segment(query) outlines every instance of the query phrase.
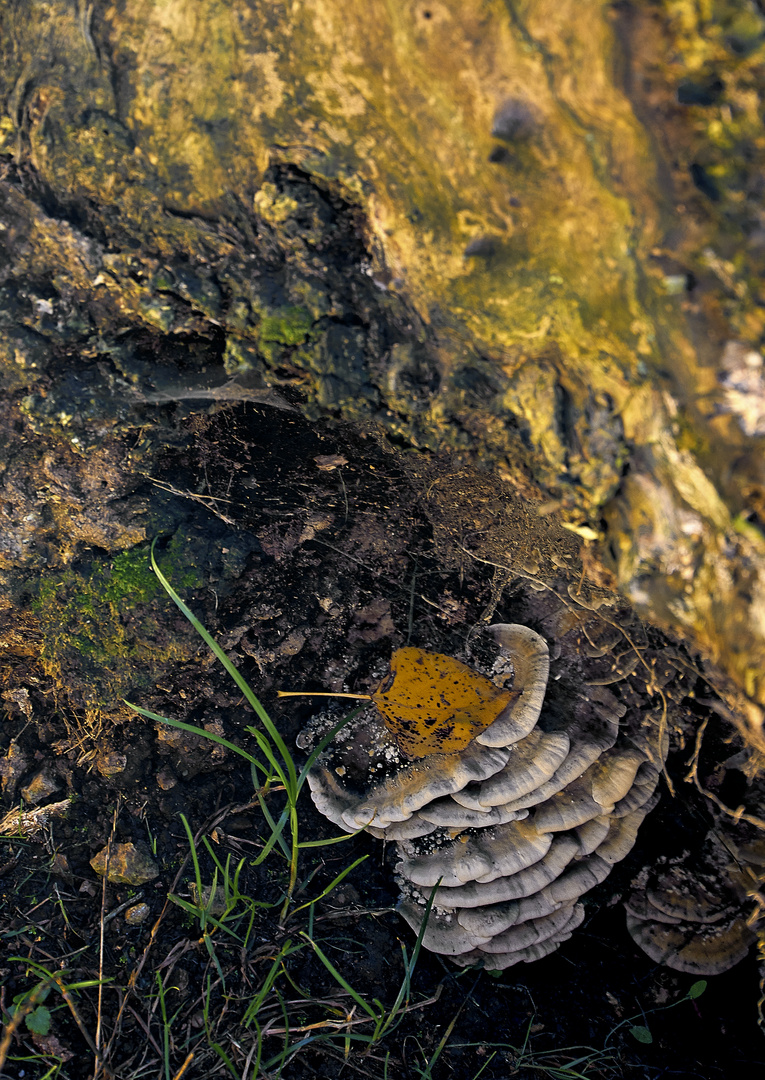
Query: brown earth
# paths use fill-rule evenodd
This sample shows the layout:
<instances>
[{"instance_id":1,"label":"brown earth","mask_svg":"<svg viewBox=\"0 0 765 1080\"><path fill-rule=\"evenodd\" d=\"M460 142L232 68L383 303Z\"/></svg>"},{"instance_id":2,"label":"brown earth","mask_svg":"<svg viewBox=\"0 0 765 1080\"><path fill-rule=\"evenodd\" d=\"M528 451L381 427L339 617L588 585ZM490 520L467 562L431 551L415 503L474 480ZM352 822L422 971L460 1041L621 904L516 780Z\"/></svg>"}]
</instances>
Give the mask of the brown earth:
<instances>
[{"instance_id":1,"label":"brown earth","mask_svg":"<svg viewBox=\"0 0 765 1080\"><path fill-rule=\"evenodd\" d=\"M549 639L554 660L548 706L561 708L582 683L628 664L626 632L648 662L611 685L623 701L659 716L666 701L675 750L669 767L678 795L664 794L631 856L587 899L587 922L557 956L492 977L422 953L412 983L413 1012L372 1049L353 1042L346 1058L343 1035L370 1030L341 1025L354 1005L307 947L288 958L278 984L295 1044L311 1023L340 1022L337 1036L295 1049L283 1074L299 1078L361 1072L371 1076L419 1077L448 1031L433 1077L512 1076L734 1076L763 1059L756 1024L757 974L753 956L727 975L714 977L702 997L665 1013L697 981L651 963L629 940L619 899L641 865L703 845L714 807L683 780L698 720L713 716L698 774L711 791L736 805L748 782L732 766L724 776L715 763L736 750L734 733L694 700L709 695L702 668L686 652L637 622L619 600L596 613L573 600L567 586L583 580L575 546L561 529L556 590L539 589L527 549L528 573L515 579L470 557L475 524L454 495L473 481L486 509L491 494L445 459L431 463L426 474L373 437L305 421L282 410L244 404L216 406L208 417L162 405L173 439L135 499L172 484L158 561L260 695L290 747L314 706L275 700L276 688L367 690L385 669L392 648L408 642L480 663L488 647L479 629L488 616L533 625ZM108 713L89 705L78 652L62 642L42 660L22 628L6 626L5 760L21 760L5 790L6 807L41 772L55 784L46 801L72 797L68 813L52 819L36 842L9 837L3 843L3 1006L61 967L64 985L105 977L102 1003L93 988L70 993L85 1034L54 987L46 1003L57 1005L48 1035L16 1032L7 1075L43 1076L46 1066L19 1060L31 1052L62 1063L59 1076L81 1076L100 1017L105 1076L163 1075L164 1041L157 978L167 990L169 1076L175 1076L193 1051L185 1076L226 1075L216 1042L242 1076L257 1038L241 1021L281 945L308 928L306 909L281 924L279 914L286 877L281 855L253 865L268 836L246 763L224 748L116 708ZM145 544L129 588L108 613L124 636L126 668L114 671L107 656L91 655L87 686L104 686L157 713L194 724L258 752L246 728L254 721L237 689L150 579ZM310 932L352 988L391 1007L402 975L401 943L411 952L414 938L395 913L396 889L380 843L359 835L343 844L303 853L293 908L317 895L345 868L367 856L316 909ZM252 916L246 950L166 901L168 891L191 904L195 877L181 815L199 837L201 881L211 882L213 867L200 838L207 835L215 856L242 863L240 892L266 907L240 907L228 924L241 934ZM137 888L114 883L104 890L89 861L109 843L133 845L157 861L160 875ZM74 635L87 633L63 570L55 600L30 599L30 608ZM507 548L528 543L524 515L511 499L492 498L493 534L502 533ZM126 565L92 550L74 563L79 577L108 589ZM306 792L299 809L303 840L334 836L335 829L315 813ZM272 990L257 1017L262 1029L284 1028L283 1013ZM583 636L618 642L605 657L582 658ZM445 566L436 539L459 534L462 556ZM263 1062L278 1058L285 1036L266 1034ZM562 1072L581 1052L573 1046L593 1047L592 1061ZM655 1041L641 1046L628 1029L646 1024ZM148 904L147 921L130 926L126 911ZM151 669L141 659L148 633L157 646ZM101 634L117 632L97 608ZM267 798L273 814L281 803L276 792Z\"/></svg>"}]
</instances>

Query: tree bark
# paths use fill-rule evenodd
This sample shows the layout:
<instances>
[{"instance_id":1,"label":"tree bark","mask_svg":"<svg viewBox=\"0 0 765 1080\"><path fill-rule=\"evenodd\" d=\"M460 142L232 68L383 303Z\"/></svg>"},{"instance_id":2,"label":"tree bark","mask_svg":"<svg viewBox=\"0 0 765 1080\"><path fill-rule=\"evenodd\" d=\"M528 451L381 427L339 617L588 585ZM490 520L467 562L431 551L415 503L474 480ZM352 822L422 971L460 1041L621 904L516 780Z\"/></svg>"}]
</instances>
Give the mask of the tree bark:
<instances>
[{"instance_id":1,"label":"tree bark","mask_svg":"<svg viewBox=\"0 0 765 1080\"><path fill-rule=\"evenodd\" d=\"M165 400L246 398L381 428L393 441L429 454L449 452L580 539L602 583L610 575L640 616L665 628L717 665L719 685L751 738L761 744L765 687L765 374L759 349L763 333L761 199L754 180L764 151L757 127L763 17L739 2L719 22L702 25L694 5L636 2L615 8L598 0L439 0L281 3L238 0L146 0L81 2L28 0L6 4L2 71L2 383L7 431L5 572L9 586L45 565L64 566L85 547L127 551L148 533L133 493L168 433L144 407ZM79 477L50 513L25 489L23 475L55 485L64 466ZM489 536L472 553L522 570ZM57 449L57 469L29 447L32 436ZM560 530L538 537L543 561L556 554ZM93 494L98 476L107 478L109 498ZM142 434L128 469L125 446Z\"/></svg>"}]
</instances>

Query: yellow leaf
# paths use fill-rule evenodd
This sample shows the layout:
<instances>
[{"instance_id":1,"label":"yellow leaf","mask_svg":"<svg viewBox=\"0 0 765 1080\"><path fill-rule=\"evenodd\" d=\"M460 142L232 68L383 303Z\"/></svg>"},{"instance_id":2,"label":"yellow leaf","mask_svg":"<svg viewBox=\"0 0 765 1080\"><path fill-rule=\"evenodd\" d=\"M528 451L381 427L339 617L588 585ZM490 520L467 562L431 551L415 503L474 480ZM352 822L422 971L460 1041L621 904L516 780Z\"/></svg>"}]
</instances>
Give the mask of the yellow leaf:
<instances>
[{"instance_id":1,"label":"yellow leaf","mask_svg":"<svg viewBox=\"0 0 765 1080\"><path fill-rule=\"evenodd\" d=\"M498 715L514 698L512 692L500 689L491 680L451 657L414 648L404 648L394 651L391 662L391 674L371 696L400 749L411 758L419 758L436 753L452 754L463 749L495 720Z\"/></svg>"}]
</instances>

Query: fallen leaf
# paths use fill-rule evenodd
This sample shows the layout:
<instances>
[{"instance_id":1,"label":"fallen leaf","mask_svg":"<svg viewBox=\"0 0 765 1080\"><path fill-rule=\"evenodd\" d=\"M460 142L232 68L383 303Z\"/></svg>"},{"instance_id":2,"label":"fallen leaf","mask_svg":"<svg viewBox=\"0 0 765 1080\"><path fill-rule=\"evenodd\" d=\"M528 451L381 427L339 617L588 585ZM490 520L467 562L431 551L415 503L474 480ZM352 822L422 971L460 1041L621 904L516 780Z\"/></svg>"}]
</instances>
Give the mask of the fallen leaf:
<instances>
[{"instance_id":1,"label":"fallen leaf","mask_svg":"<svg viewBox=\"0 0 765 1080\"><path fill-rule=\"evenodd\" d=\"M48 1034L44 1035L35 1033L32 1037L34 1043L38 1050L45 1054L58 1058L61 1063L66 1063L75 1055L69 1050L64 1048L56 1036Z\"/></svg>"},{"instance_id":2,"label":"fallen leaf","mask_svg":"<svg viewBox=\"0 0 765 1080\"><path fill-rule=\"evenodd\" d=\"M498 688L491 680L459 661L448 656L410 647L394 651L391 661L391 674L371 696L400 749L411 758L419 758L436 753L452 754L462 750L479 734L488 727L513 699L512 692Z\"/></svg>"}]
</instances>

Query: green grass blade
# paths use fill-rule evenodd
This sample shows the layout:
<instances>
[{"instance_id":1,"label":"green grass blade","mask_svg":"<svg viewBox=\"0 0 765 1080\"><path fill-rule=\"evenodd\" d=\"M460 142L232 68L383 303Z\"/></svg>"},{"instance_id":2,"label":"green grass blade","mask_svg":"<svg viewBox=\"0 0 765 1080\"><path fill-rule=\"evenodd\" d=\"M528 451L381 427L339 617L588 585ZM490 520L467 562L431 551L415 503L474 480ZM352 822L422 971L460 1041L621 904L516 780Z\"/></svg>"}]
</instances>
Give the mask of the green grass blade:
<instances>
[{"instance_id":1,"label":"green grass blade","mask_svg":"<svg viewBox=\"0 0 765 1080\"><path fill-rule=\"evenodd\" d=\"M263 768L262 764L257 763L267 777L269 784L273 778L274 772L278 777L279 781L284 787L290 801L294 802L297 797L297 781L294 777L294 764L291 772L288 766L286 771L278 761L266 736L255 728L250 727L246 730L251 731L257 742L259 748L266 758L272 770L270 774Z\"/></svg>"},{"instance_id":2,"label":"green grass blade","mask_svg":"<svg viewBox=\"0 0 765 1080\"><path fill-rule=\"evenodd\" d=\"M285 1051L289 1045L290 1033L290 1023L289 1016L286 1004L282 995L278 988L275 988L275 992L280 1005L285 1029L284 1042ZM284 1063L283 1060L279 1065L277 1076L280 1080Z\"/></svg>"},{"instance_id":3,"label":"green grass blade","mask_svg":"<svg viewBox=\"0 0 765 1080\"><path fill-rule=\"evenodd\" d=\"M422 1080L432 1080L432 1070L451 1036L461 1011L461 1007L456 1016L452 1019L437 1046L431 1058L427 1063L424 1071L419 1070Z\"/></svg>"},{"instance_id":4,"label":"green grass blade","mask_svg":"<svg viewBox=\"0 0 765 1080\"><path fill-rule=\"evenodd\" d=\"M187 820L184 814L180 813L180 818L187 835L195 876L198 897L201 905L202 889L201 872L193 833ZM200 925L204 930L204 909L201 908L202 913L200 919Z\"/></svg>"},{"instance_id":5,"label":"green grass blade","mask_svg":"<svg viewBox=\"0 0 765 1080\"><path fill-rule=\"evenodd\" d=\"M291 939L287 939L274 959L262 986L250 1003L246 1010L242 1021L245 1027L249 1027L251 1023L256 1022L257 1015L265 999L273 987L284 960L293 950L291 946Z\"/></svg>"},{"instance_id":6,"label":"green grass blade","mask_svg":"<svg viewBox=\"0 0 765 1080\"><path fill-rule=\"evenodd\" d=\"M228 854L225 866L216 854L208 838L203 836L202 841L206 851L218 870L224 890L224 894L228 900L231 889L230 867L231 853Z\"/></svg>"},{"instance_id":7,"label":"green grass blade","mask_svg":"<svg viewBox=\"0 0 765 1080\"><path fill-rule=\"evenodd\" d=\"M404 1015L398 1011L409 1002L412 979L422 946L424 936L436 893L442 879L440 877L431 891L426 904L423 920L410 959L406 961L406 950L402 947L404 955L404 976L393 1006L375 1033L378 1040L393 1026L398 1015L399 1018Z\"/></svg>"},{"instance_id":8,"label":"green grass blade","mask_svg":"<svg viewBox=\"0 0 765 1080\"><path fill-rule=\"evenodd\" d=\"M238 1073L230 1059L219 1043L215 1042L210 1044L213 1050L221 1059L226 1066L234 1080L240 1080L240 1074Z\"/></svg>"},{"instance_id":9,"label":"green grass blade","mask_svg":"<svg viewBox=\"0 0 765 1080\"><path fill-rule=\"evenodd\" d=\"M288 820L290 811L289 806L283 810L278 822L275 822L262 796L258 793L258 800L263 814L271 830L271 836L267 842L266 847L256 861L256 865L264 860L266 849L273 849L274 843L278 843L287 861L291 860L291 850L283 835L284 827Z\"/></svg>"},{"instance_id":10,"label":"green grass blade","mask_svg":"<svg viewBox=\"0 0 765 1080\"><path fill-rule=\"evenodd\" d=\"M329 846L357 837L359 832L364 830L358 830L358 831L336 837L313 841L307 841L301 842L297 845L299 849L318 848Z\"/></svg>"},{"instance_id":11,"label":"green grass blade","mask_svg":"<svg viewBox=\"0 0 765 1080\"><path fill-rule=\"evenodd\" d=\"M601 1051L589 1048L583 1048L588 1050L588 1053L566 1063L565 1069L571 1070L581 1065L585 1065L594 1058L599 1058L603 1059L606 1055Z\"/></svg>"},{"instance_id":12,"label":"green grass blade","mask_svg":"<svg viewBox=\"0 0 765 1080\"><path fill-rule=\"evenodd\" d=\"M226 983L223 971L219 959L215 950L215 947L209 932L205 931L202 938L207 952L215 968L220 980L222 991L225 997L226 991Z\"/></svg>"},{"instance_id":13,"label":"green grass blade","mask_svg":"<svg viewBox=\"0 0 765 1080\"><path fill-rule=\"evenodd\" d=\"M497 1055L498 1051L495 1050L494 1052L490 1054L479 1070L474 1076L471 1080L478 1080L481 1075Z\"/></svg>"},{"instance_id":14,"label":"green grass blade","mask_svg":"<svg viewBox=\"0 0 765 1080\"><path fill-rule=\"evenodd\" d=\"M260 720L282 756L293 783L297 785L297 775L293 760L281 736L265 710L247 682L225 653L172 587L158 566L154 553L157 540L152 541L150 553L152 569L168 595L192 625L211 650L238 687Z\"/></svg>"},{"instance_id":15,"label":"green grass blade","mask_svg":"<svg viewBox=\"0 0 765 1080\"><path fill-rule=\"evenodd\" d=\"M307 902L294 909L290 914L290 918L298 912L311 905L319 902L331 892L350 872L367 859L370 855L364 855L342 870L322 892L322 893L313 900Z\"/></svg>"},{"instance_id":16,"label":"green grass blade","mask_svg":"<svg viewBox=\"0 0 765 1080\"><path fill-rule=\"evenodd\" d=\"M162 1049L165 1080L171 1080L170 1073L170 1031L167 1014L164 986L160 972L156 972L156 980L158 988L158 995L162 1020Z\"/></svg>"},{"instance_id":17,"label":"green grass blade","mask_svg":"<svg viewBox=\"0 0 765 1080\"><path fill-rule=\"evenodd\" d=\"M337 982L366 1013L374 1020L378 1020L378 1014L369 1003L364 1000L349 984L313 939L309 938L307 934L301 931L301 936L306 940L313 949L327 970Z\"/></svg>"},{"instance_id":18,"label":"green grass blade","mask_svg":"<svg viewBox=\"0 0 765 1080\"><path fill-rule=\"evenodd\" d=\"M203 728L159 715L123 699L125 704L140 715L152 720L209 740L218 744L230 750L254 764L258 766L265 772L265 768L255 758L242 748L220 736Z\"/></svg>"}]
</instances>

